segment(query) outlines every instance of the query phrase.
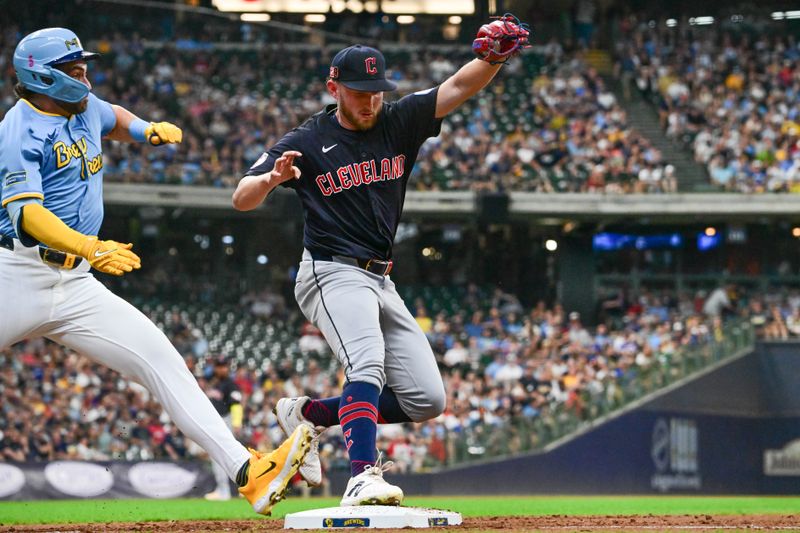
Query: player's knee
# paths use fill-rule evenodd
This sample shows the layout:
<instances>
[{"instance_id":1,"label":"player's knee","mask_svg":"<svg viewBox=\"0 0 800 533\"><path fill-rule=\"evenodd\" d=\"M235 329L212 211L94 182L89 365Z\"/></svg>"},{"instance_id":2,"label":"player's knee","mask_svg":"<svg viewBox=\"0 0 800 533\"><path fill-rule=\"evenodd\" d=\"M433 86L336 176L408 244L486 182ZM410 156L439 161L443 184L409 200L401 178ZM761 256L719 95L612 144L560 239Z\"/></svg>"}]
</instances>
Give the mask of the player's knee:
<instances>
[{"instance_id":1,"label":"player's knee","mask_svg":"<svg viewBox=\"0 0 800 533\"><path fill-rule=\"evenodd\" d=\"M431 418L437 417L443 413L445 409L446 405L446 394L443 386L438 391L438 392L433 395L431 402Z\"/></svg>"},{"instance_id":2,"label":"player's knee","mask_svg":"<svg viewBox=\"0 0 800 533\"><path fill-rule=\"evenodd\" d=\"M426 405L423 405L417 414L416 422L420 422L432 419L437 417L443 413L446 405L446 395L443 386L427 392L426 399Z\"/></svg>"}]
</instances>

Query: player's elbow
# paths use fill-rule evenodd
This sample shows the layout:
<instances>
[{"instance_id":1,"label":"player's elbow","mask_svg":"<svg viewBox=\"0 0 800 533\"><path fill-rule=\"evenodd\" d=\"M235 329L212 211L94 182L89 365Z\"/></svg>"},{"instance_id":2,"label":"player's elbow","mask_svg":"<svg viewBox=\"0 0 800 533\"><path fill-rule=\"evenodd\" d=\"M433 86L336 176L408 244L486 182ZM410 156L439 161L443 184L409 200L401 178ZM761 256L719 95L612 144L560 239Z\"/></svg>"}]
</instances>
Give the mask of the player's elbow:
<instances>
[{"instance_id":1,"label":"player's elbow","mask_svg":"<svg viewBox=\"0 0 800 533\"><path fill-rule=\"evenodd\" d=\"M234 208L239 211L249 211L258 207L264 200L271 190L270 181L263 179L265 176L247 176L240 181L233 194L232 199L232 203Z\"/></svg>"},{"instance_id":2,"label":"player's elbow","mask_svg":"<svg viewBox=\"0 0 800 533\"><path fill-rule=\"evenodd\" d=\"M249 211L253 209L257 206L257 202L252 201L251 195L247 194L238 187L234 192L232 198L232 204L235 209L239 211Z\"/></svg>"},{"instance_id":3,"label":"player's elbow","mask_svg":"<svg viewBox=\"0 0 800 533\"><path fill-rule=\"evenodd\" d=\"M233 195L232 200L232 204L233 208L239 211L246 211L249 210L245 208L245 205L242 200L241 196L237 195L238 191L238 189Z\"/></svg>"}]
</instances>

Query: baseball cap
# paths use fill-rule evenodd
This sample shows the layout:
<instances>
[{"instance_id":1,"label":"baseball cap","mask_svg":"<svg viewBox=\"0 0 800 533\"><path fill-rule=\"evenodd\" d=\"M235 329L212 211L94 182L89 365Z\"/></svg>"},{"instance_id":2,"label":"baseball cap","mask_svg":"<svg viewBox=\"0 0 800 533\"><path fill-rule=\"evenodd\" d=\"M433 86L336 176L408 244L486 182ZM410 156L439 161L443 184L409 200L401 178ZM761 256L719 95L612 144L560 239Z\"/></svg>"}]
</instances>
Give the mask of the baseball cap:
<instances>
[{"instance_id":1,"label":"baseball cap","mask_svg":"<svg viewBox=\"0 0 800 533\"><path fill-rule=\"evenodd\" d=\"M362 45L353 45L338 52L334 57L331 63L329 74L330 79L334 80L353 90L370 92L393 91L398 87L395 83L386 79L385 74L385 59L381 52L376 49Z\"/></svg>"}]
</instances>

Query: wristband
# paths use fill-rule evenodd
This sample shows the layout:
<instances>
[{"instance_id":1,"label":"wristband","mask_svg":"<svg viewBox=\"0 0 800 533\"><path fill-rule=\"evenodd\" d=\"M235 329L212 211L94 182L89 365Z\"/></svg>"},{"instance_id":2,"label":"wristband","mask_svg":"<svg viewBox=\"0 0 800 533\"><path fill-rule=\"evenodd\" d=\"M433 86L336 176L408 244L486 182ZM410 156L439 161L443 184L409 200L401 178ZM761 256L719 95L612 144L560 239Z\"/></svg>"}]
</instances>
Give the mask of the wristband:
<instances>
[{"instance_id":1,"label":"wristband","mask_svg":"<svg viewBox=\"0 0 800 533\"><path fill-rule=\"evenodd\" d=\"M135 141L140 142L145 142L146 138L145 135L145 131L150 125L150 123L139 118L135 118L131 123L129 127L129 132L131 136Z\"/></svg>"}]
</instances>

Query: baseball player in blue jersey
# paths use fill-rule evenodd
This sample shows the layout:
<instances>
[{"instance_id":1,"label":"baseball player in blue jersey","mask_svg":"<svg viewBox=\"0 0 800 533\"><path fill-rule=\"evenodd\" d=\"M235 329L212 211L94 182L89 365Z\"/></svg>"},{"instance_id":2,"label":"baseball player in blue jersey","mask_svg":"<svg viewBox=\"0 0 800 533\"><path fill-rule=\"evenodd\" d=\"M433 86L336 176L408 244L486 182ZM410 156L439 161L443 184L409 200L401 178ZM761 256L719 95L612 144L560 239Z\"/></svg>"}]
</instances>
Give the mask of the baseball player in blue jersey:
<instances>
[{"instance_id":1,"label":"baseball player in blue jersey","mask_svg":"<svg viewBox=\"0 0 800 533\"><path fill-rule=\"evenodd\" d=\"M24 339L43 336L66 346L146 386L161 403L177 427L206 450L237 484L258 513L267 514L279 499L310 447L311 429L302 426L280 448L269 454L249 451L236 440L165 335L138 310L106 289L91 273L91 269L118 276L140 268L140 258L131 250L132 244L97 238L103 217L102 187L103 169L101 138L155 145L181 142L182 131L171 123L147 123L121 107L110 104L92 95L86 65L98 55L84 50L76 34L64 28L46 28L26 36L15 49L13 61L19 84L14 88L19 100L0 122L0 299L0 350Z\"/></svg>"},{"instance_id":2,"label":"baseball player in blue jersey","mask_svg":"<svg viewBox=\"0 0 800 533\"><path fill-rule=\"evenodd\" d=\"M232 198L235 209L254 210L278 184L296 190L304 210L304 250L296 281L295 294L302 313L320 329L343 366L346 380L341 396L326 399L288 398L279 400L274 411L283 430L288 433L305 422L318 429L340 424L351 463L351 476L340 504L344 506L372 504L400 505L404 491L384 480L383 473L391 464L381 464L376 452L376 423L420 422L439 416L445 408L445 390L431 347L397 292L391 279L393 239L399 222L408 180L422 142L439 133L442 119L488 84L507 60L527 45L528 29L514 17L506 16L482 27L472 47L481 58L471 61L439 86L411 94L391 103L384 102L383 93L395 89L395 84L385 78L385 59L378 50L358 44L339 51L332 60L326 89L336 101L287 134L255 163L241 180ZM322 482L318 452L314 443L299 472L310 485Z\"/></svg>"}]
</instances>

